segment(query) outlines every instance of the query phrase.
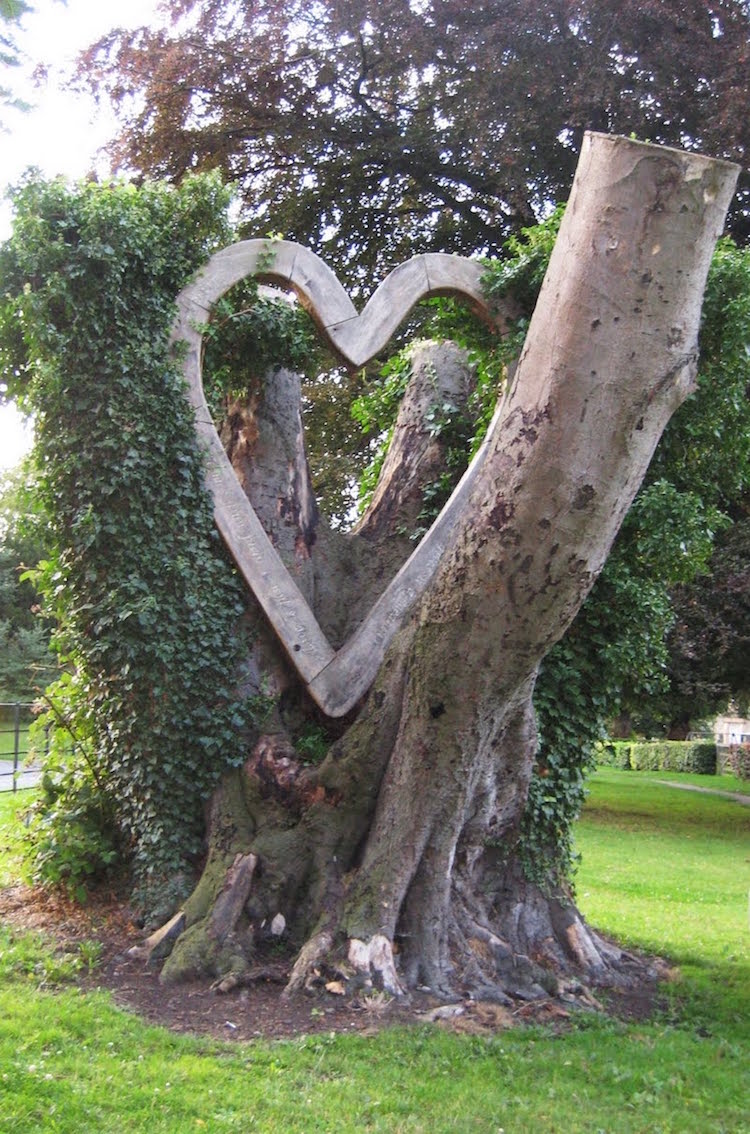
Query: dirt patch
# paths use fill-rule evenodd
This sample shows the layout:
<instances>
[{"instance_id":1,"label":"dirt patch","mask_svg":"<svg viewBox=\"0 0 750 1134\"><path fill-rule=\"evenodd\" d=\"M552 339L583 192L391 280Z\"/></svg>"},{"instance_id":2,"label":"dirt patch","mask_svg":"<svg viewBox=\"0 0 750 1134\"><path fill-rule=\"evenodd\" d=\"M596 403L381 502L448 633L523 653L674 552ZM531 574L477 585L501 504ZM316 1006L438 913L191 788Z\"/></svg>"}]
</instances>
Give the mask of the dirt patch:
<instances>
[{"instance_id":1,"label":"dirt patch","mask_svg":"<svg viewBox=\"0 0 750 1134\"><path fill-rule=\"evenodd\" d=\"M287 960L268 958L263 961L264 978L224 995L211 989L209 982L190 982L168 988L159 983L158 970L128 956L127 950L143 938L129 910L114 894L99 893L84 908L55 892L18 885L0 891L0 919L15 929L39 932L55 940L58 952L87 956L83 943L97 942L101 953L92 972L83 967L77 979L83 989L108 989L119 1006L147 1021L178 1032L238 1041L285 1038L320 1032L372 1034L389 1025L430 1023L459 1033L488 1034L527 1023L542 1023L564 1030L580 1011L603 1011L623 1019L644 1020L652 1016L657 1007L657 986L652 983L624 992L609 992L602 1000L582 987L565 1003L553 998L507 1006L489 1002L460 1001L447 1005L426 993L414 994L408 1001L394 1000L374 991L354 999L324 991L287 997L281 995L291 965Z\"/></svg>"}]
</instances>

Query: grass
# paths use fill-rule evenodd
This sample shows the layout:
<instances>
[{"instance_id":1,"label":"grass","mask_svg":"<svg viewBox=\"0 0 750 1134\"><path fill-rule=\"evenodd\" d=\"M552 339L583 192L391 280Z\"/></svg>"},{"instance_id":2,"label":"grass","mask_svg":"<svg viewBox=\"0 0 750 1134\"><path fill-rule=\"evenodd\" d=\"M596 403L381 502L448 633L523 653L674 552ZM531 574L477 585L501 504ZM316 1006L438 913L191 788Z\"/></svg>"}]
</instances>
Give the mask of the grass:
<instances>
[{"instance_id":1,"label":"grass","mask_svg":"<svg viewBox=\"0 0 750 1134\"><path fill-rule=\"evenodd\" d=\"M0 710L0 759L12 759L16 744L16 733L14 721L12 716ZM24 716L19 723L18 740L19 759L24 759L28 751L29 745L28 735L29 731L29 716Z\"/></svg>"},{"instance_id":2,"label":"grass","mask_svg":"<svg viewBox=\"0 0 750 1134\"><path fill-rule=\"evenodd\" d=\"M697 786L712 790L733 792L750 795L750 782L741 780L740 778L729 773L714 775L665 771L641 771L634 773L626 771L625 776L636 775L639 783L659 783L670 782ZM601 768L600 775L605 772L612 769Z\"/></svg>"},{"instance_id":3,"label":"grass","mask_svg":"<svg viewBox=\"0 0 750 1134\"><path fill-rule=\"evenodd\" d=\"M689 998L706 1029L706 1015L712 1016L715 1025L745 1033L750 1013L750 916L748 886L750 882L750 808L713 796L684 791L658 783L661 774L625 772L605 769L593 778L588 804L578 826L578 839L584 853L577 881L579 905L591 922L626 944L668 957L680 966L682 978L672 995ZM671 774L669 780L725 790L725 778Z\"/></svg>"},{"instance_id":4,"label":"grass","mask_svg":"<svg viewBox=\"0 0 750 1134\"><path fill-rule=\"evenodd\" d=\"M48 943L0 929L0 1133L97 1134L110 1131L157 1134L232 1131L300 1134L366 1131L386 1134L585 1134L748 1134L746 1087L750 990L748 986L747 859L750 852L750 811L730 802L655 785L647 775L607 771L594 777L591 802L578 828L584 858L578 884L582 908L606 931L619 934L632 945L658 949L681 963L682 978L669 986L666 1010L654 1021L632 1025L584 1014L562 1036L537 1027L487 1037L454 1035L433 1028L395 1029L371 1037L322 1035L281 1042L232 1045L180 1036L147 1025L115 1007L107 993L80 993L73 983L80 958L55 958ZM22 801L0 797L0 880L14 874L18 860L12 816Z\"/></svg>"},{"instance_id":5,"label":"grass","mask_svg":"<svg viewBox=\"0 0 750 1134\"><path fill-rule=\"evenodd\" d=\"M0 795L0 888L6 887L18 880L22 872L22 859L20 834L21 830L20 815L29 804L33 794L27 791L20 791L16 793L5 793Z\"/></svg>"}]
</instances>

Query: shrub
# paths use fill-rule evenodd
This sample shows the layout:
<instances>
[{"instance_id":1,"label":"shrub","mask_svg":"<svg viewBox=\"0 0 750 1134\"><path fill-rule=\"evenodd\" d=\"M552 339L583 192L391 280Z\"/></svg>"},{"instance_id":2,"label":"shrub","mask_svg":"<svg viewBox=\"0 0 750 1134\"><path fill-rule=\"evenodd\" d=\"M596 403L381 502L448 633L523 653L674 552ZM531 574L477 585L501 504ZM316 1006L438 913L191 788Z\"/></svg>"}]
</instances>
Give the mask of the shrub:
<instances>
[{"instance_id":1,"label":"shrub","mask_svg":"<svg viewBox=\"0 0 750 1134\"><path fill-rule=\"evenodd\" d=\"M744 781L750 781L750 743L743 743L739 745L734 745L729 749L728 762L732 773L738 778Z\"/></svg>"},{"instance_id":2,"label":"shrub","mask_svg":"<svg viewBox=\"0 0 750 1134\"><path fill-rule=\"evenodd\" d=\"M631 770L630 755L631 741L610 741L602 745L597 756L597 760L600 764L623 770Z\"/></svg>"},{"instance_id":3,"label":"shrub","mask_svg":"<svg viewBox=\"0 0 750 1134\"><path fill-rule=\"evenodd\" d=\"M632 742L627 745L629 752L629 766L634 770L691 772L711 775L716 774L716 747L714 742L699 741L664 741Z\"/></svg>"}]
</instances>

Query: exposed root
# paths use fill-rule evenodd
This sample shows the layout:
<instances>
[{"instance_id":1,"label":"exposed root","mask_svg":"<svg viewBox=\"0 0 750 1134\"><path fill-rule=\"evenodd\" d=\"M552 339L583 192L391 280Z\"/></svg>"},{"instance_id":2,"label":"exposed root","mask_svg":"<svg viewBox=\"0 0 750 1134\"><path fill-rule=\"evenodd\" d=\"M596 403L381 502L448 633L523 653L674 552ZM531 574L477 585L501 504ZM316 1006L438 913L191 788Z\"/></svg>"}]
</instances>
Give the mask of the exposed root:
<instances>
[{"instance_id":1,"label":"exposed root","mask_svg":"<svg viewBox=\"0 0 750 1134\"><path fill-rule=\"evenodd\" d=\"M282 995L286 996L309 988L316 977L316 968L324 959L331 950L333 942L333 934L327 930L323 930L311 937L302 948L296 960Z\"/></svg>"},{"instance_id":2,"label":"exposed root","mask_svg":"<svg viewBox=\"0 0 750 1134\"><path fill-rule=\"evenodd\" d=\"M353 937L349 942L348 959L353 969L375 987L383 990L394 996L400 996L405 993L398 976L391 942L383 934L376 934L366 942Z\"/></svg>"},{"instance_id":3,"label":"exposed root","mask_svg":"<svg viewBox=\"0 0 750 1134\"><path fill-rule=\"evenodd\" d=\"M281 975L278 968L258 965L239 972L233 971L218 979L211 984L211 990L221 994L226 994L238 988L251 986L260 982L285 983L286 977Z\"/></svg>"}]
</instances>

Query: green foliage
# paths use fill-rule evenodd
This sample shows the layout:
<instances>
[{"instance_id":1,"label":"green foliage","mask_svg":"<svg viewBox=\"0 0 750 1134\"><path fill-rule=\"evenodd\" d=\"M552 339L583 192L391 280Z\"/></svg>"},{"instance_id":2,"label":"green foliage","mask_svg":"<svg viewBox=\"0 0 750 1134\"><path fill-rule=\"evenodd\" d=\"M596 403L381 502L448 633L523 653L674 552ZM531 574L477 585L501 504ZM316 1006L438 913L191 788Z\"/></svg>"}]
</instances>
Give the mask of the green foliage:
<instances>
[{"instance_id":1,"label":"green foliage","mask_svg":"<svg viewBox=\"0 0 750 1134\"><path fill-rule=\"evenodd\" d=\"M243 760L243 740L253 721L252 705L236 698L241 647L235 628L243 609L242 595L216 536L189 409L168 340L176 294L212 250L230 239L225 219L227 194L215 176L187 179L180 187L46 183L33 176L15 192L15 234L0 251L0 367L11 394L36 415L38 496L48 518L53 544L33 578L57 627L53 641L65 672L50 694L52 745L44 797L35 819L40 872L80 883L88 856L105 866L114 843L107 841L111 814L117 815L116 842L133 852L138 877L155 892L199 851L203 822L202 804L224 768Z\"/></svg>"},{"instance_id":2,"label":"green foliage","mask_svg":"<svg viewBox=\"0 0 750 1134\"><path fill-rule=\"evenodd\" d=\"M71 759L67 767L47 761L41 782L39 800L30 811L27 833L31 849L33 881L63 887L79 902L85 902L90 884L103 878L123 852L117 837L118 830L112 802L94 779L88 775L85 762Z\"/></svg>"},{"instance_id":3,"label":"green foliage","mask_svg":"<svg viewBox=\"0 0 750 1134\"><path fill-rule=\"evenodd\" d=\"M630 770L630 742L619 740L605 740L595 746L595 761L597 766L615 768L621 770Z\"/></svg>"},{"instance_id":4,"label":"green foliage","mask_svg":"<svg viewBox=\"0 0 750 1134\"><path fill-rule=\"evenodd\" d=\"M323 727L312 723L307 723L294 743L295 749L303 763L314 765L321 764L325 758L332 743L331 737Z\"/></svg>"},{"instance_id":5,"label":"green foliage","mask_svg":"<svg viewBox=\"0 0 750 1134\"><path fill-rule=\"evenodd\" d=\"M311 318L304 309L283 299L273 299L260 294L256 279L240 281L214 304L209 323L204 328L204 391L214 418L220 420L228 404L237 399L246 399L257 391L265 373L274 366L284 365L301 373L312 373L320 359L320 350Z\"/></svg>"},{"instance_id":6,"label":"green foliage","mask_svg":"<svg viewBox=\"0 0 750 1134\"><path fill-rule=\"evenodd\" d=\"M43 517L35 505L32 488L27 482L25 471L23 467L4 475L0 481L0 701L29 700L52 679L56 670L54 658L49 648L50 628L38 615L41 598L23 569L33 567L45 553L48 540Z\"/></svg>"},{"instance_id":7,"label":"green foliage","mask_svg":"<svg viewBox=\"0 0 750 1134\"><path fill-rule=\"evenodd\" d=\"M701 775L716 775L717 759L716 744L703 741L613 741L601 746L597 753L597 763L624 770L689 772Z\"/></svg>"},{"instance_id":8,"label":"green foliage","mask_svg":"<svg viewBox=\"0 0 750 1134\"><path fill-rule=\"evenodd\" d=\"M512 235L504 245L504 257L488 263L484 283L485 292L490 297L501 298L512 297L528 315L533 311L557 237L565 209L565 205L558 205L552 214L543 222L537 225L522 228L519 235Z\"/></svg>"},{"instance_id":9,"label":"green foliage","mask_svg":"<svg viewBox=\"0 0 750 1134\"><path fill-rule=\"evenodd\" d=\"M378 381L373 384L366 394L354 400L352 404L352 415L366 434L377 434L391 428L395 420L399 407L407 388L411 374L411 362L408 348L393 357L382 367Z\"/></svg>"},{"instance_id":10,"label":"green foliage","mask_svg":"<svg viewBox=\"0 0 750 1134\"><path fill-rule=\"evenodd\" d=\"M127 847L118 813L117 798L108 779L108 768L97 746L97 733L86 695L85 678L82 671L65 669L45 693L46 710L38 712L29 730L29 750L44 768L38 793L26 816L25 835L26 855L32 879L38 883L64 887L73 898L84 902L90 885L99 881L122 859Z\"/></svg>"},{"instance_id":11,"label":"green foliage","mask_svg":"<svg viewBox=\"0 0 750 1134\"><path fill-rule=\"evenodd\" d=\"M378 379L362 394L353 400L350 413L364 433L373 439L373 454L360 479L357 500L358 511L361 516L371 501L391 439L396 416L411 377L411 348L407 347L395 355L381 368Z\"/></svg>"},{"instance_id":12,"label":"green foliage","mask_svg":"<svg viewBox=\"0 0 750 1134\"><path fill-rule=\"evenodd\" d=\"M733 774L742 781L750 782L750 743L742 743L744 744L734 745L730 748L728 762Z\"/></svg>"},{"instance_id":13,"label":"green foliage","mask_svg":"<svg viewBox=\"0 0 750 1134\"><path fill-rule=\"evenodd\" d=\"M717 759L716 744L703 741L663 741L637 744L632 744L630 760L633 770L649 770L649 764L656 761L656 770L690 772L705 775L716 775Z\"/></svg>"},{"instance_id":14,"label":"green foliage","mask_svg":"<svg viewBox=\"0 0 750 1134\"><path fill-rule=\"evenodd\" d=\"M735 777L746 782L750 781L750 744L733 744L730 750L730 767Z\"/></svg>"},{"instance_id":15,"label":"green foliage","mask_svg":"<svg viewBox=\"0 0 750 1134\"><path fill-rule=\"evenodd\" d=\"M700 361L697 393L686 401L671 421L655 454L649 474L649 481L667 477L680 492L697 494L705 504L731 513L750 492L750 430L748 426L748 391L750 387L750 250L736 246L728 237L718 242L713 258L704 296L700 337Z\"/></svg>"},{"instance_id":16,"label":"green foliage","mask_svg":"<svg viewBox=\"0 0 750 1134\"><path fill-rule=\"evenodd\" d=\"M432 438L440 438L445 453L445 468L437 479L423 487L423 505L411 537L415 541L421 539L445 504L485 434L506 374L507 364L520 346L520 341L502 339L477 326L477 319L461 306L450 300L429 301L430 316L420 327L433 338L451 338L467 350L470 365L474 367L477 379L474 390L465 409L438 398L427 410L423 424ZM391 440L398 410L411 377L413 353L420 343L415 341L400 350L381 367L378 379L352 403L351 413L364 432L372 436L372 455L360 478L357 499L358 513L362 515L372 499Z\"/></svg>"}]
</instances>

